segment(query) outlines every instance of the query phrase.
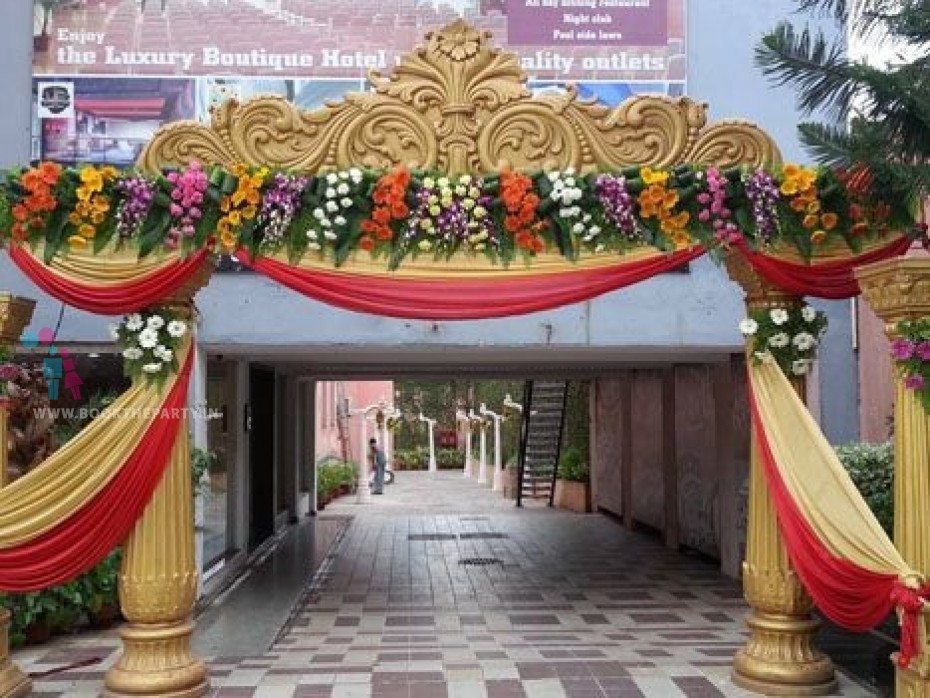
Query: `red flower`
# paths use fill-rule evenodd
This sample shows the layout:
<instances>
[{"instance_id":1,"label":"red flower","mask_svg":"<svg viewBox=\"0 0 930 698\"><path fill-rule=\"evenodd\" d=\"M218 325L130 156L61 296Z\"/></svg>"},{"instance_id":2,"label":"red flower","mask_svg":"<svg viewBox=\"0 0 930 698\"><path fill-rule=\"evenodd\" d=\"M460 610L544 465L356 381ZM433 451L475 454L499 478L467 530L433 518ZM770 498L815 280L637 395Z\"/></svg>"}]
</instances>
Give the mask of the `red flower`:
<instances>
[{"instance_id":1,"label":"red flower","mask_svg":"<svg viewBox=\"0 0 930 698\"><path fill-rule=\"evenodd\" d=\"M374 242L371 237L366 236L362 236L359 241L359 246L361 250L369 251L374 248Z\"/></svg>"}]
</instances>

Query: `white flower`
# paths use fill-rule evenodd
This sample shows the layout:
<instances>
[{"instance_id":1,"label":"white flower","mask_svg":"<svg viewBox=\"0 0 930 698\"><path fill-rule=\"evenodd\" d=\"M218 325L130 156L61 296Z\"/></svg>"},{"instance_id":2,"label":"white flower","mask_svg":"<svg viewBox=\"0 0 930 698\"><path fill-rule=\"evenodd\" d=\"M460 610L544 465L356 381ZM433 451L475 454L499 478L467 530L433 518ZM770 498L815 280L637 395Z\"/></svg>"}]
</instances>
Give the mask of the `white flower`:
<instances>
[{"instance_id":1,"label":"white flower","mask_svg":"<svg viewBox=\"0 0 930 698\"><path fill-rule=\"evenodd\" d=\"M423 187L427 189L433 189L436 183L434 179L428 177L423 180Z\"/></svg>"},{"instance_id":2,"label":"white flower","mask_svg":"<svg viewBox=\"0 0 930 698\"><path fill-rule=\"evenodd\" d=\"M308 239L313 240L317 239L318 235L318 231L315 231L317 230L311 228L307 230L307 235Z\"/></svg>"},{"instance_id":3,"label":"white flower","mask_svg":"<svg viewBox=\"0 0 930 698\"><path fill-rule=\"evenodd\" d=\"M572 228L572 231L577 234L580 234L584 232L585 228L585 226L580 222L577 223L576 222Z\"/></svg>"},{"instance_id":4,"label":"white flower","mask_svg":"<svg viewBox=\"0 0 930 698\"><path fill-rule=\"evenodd\" d=\"M167 330L170 336L177 338L182 337L186 333L187 329L186 323L178 320L174 320L168 323Z\"/></svg>"},{"instance_id":5,"label":"white flower","mask_svg":"<svg viewBox=\"0 0 930 698\"><path fill-rule=\"evenodd\" d=\"M347 180L350 176L348 172L343 170L338 172L338 178L342 180Z\"/></svg>"},{"instance_id":6,"label":"white flower","mask_svg":"<svg viewBox=\"0 0 930 698\"><path fill-rule=\"evenodd\" d=\"M468 192L468 188L463 185L456 186L454 191L457 196L462 197L466 196Z\"/></svg>"},{"instance_id":7,"label":"white flower","mask_svg":"<svg viewBox=\"0 0 930 698\"><path fill-rule=\"evenodd\" d=\"M321 245L317 242L311 242L308 244L308 248L312 250L317 251L321 249Z\"/></svg>"},{"instance_id":8,"label":"white flower","mask_svg":"<svg viewBox=\"0 0 930 698\"><path fill-rule=\"evenodd\" d=\"M595 236L599 234L600 234L601 230L600 226L594 225L590 228L591 235Z\"/></svg>"},{"instance_id":9,"label":"white flower","mask_svg":"<svg viewBox=\"0 0 930 698\"><path fill-rule=\"evenodd\" d=\"M568 176L574 175L575 171L574 167L569 166L571 167L566 168L564 172L565 175Z\"/></svg>"},{"instance_id":10,"label":"white flower","mask_svg":"<svg viewBox=\"0 0 930 698\"><path fill-rule=\"evenodd\" d=\"M600 243L595 246L595 252L601 252L605 249L606 249L605 245L602 243Z\"/></svg>"},{"instance_id":11,"label":"white flower","mask_svg":"<svg viewBox=\"0 0 930 698\"><path fill-rule=\"evenodd\" d=\"M338 237L336 233L330 230L326 230L323 234L324 234L324 238L328 240L334 240Z\"/></svg>"},{"instance_id":12,"label":"white flower","mask_svg":"<svg viewBox=\"0 0 930 698\"><path fill-rule=\"evenodd\" d=\"M328 187L325 191L325 196L327 199L331 199L336 198L337 194L336 189L332 187Z\"/></svg>"},{"instance_id":13,"label":"white flower","mask_svg":"<svg viewBox=\"0 0 930 698\"><path fill-rule=\"evenodd\" d=\"M555 183L560 177L560 173L557 171L552 171L547 174L547 178L548 178L550 182Z\"/></svg>"},{"instance_id":14,"label":"white flower","mask_svg":"<svg viewBox=\"0 0 930 698\"><path fill-rule=\"evenodd\" d=\"M353 182L357 184L362 180L362 171L358 168L349 168L349 175Z\"/></svg>"},{"instance_id":15,"label":"white flower","mask_svg":"<svg viewBox=\"0 0 930 698\"><path fill-rule=\"evenodd\" d=\"M137 347L128 347L122 352L123 358L130 360L137 360L142 358L143 354L142 350Z\"/></svg>"},{"instance_id":16,"label":"white flower","mask_svg":"<svg viewBox=\"0 0 930 698\"><path fill-rule=\"evenodd\" d=\"M328 228L332 227L332 222L329 218L324 218L324 219L320 221L320 226L323 228Z\"/></svg>"},{"instance_id":17,"label":"white flower","mask_svg":"<svg viewBox=\"0 0 930 698\"><path fill-rule=\"evenodd\" d=\"M119 339L119 327L116 325L110 324L108 329L110 334L111 339L115 341Z\"/></svg>"},{"instance_id":18,"label":"white flower","mask_svg":"<svg viewBox=\"0 0 930 698\"><path fill-rule=\"evenodd\" d=\"M585 214L582 219L582 221L586 223L590 221L592 217L590 214Z\"/></svg>"},{"instance_id":19,"label":"white flower","mask_svg":"<svg viewBox=\"0 0 930 698\"><path fill-rule=\"evenodd\" d=\"M439 205L431 205L429 208L429 212L431 216L439 216L441 213L441 209Z\"/></svg>"},{"instance_id":20,"label":"white flower","mask_svg":"<svg viewBox=\"0 0 930 698\"><path fill-rule=\"evenodd\" d=\"M326 175L326 182L329 184L334 184L338 182L338 178L337 174L334 173L330 173Z\"/></svg>"},{"instance_id":21,"label":"white flower","mask_svg":"<svg viewBox=\"0 0 930 698\"><path fill-rule=\"evenodd\" d=\"M325 213L323 209L321 208L315 208L313 212L313 216L318 220L321 220L325 218Z\"/></svg>"},{"instance_id":22,"label":"white flower","mask_svg":"<svg viewBox=\"0 0 930 698\"><path fill-rule=\"evenodd\" d=\"M757 321L751 318L746 318L740 322L739 327L741 333L745 336L752 336L758 331L759 327Z\"/></svg>"},{"instance_id":23,"label":"white flower","mask_svg":"<svg viewBox=\"0 0 930 698\"><path fill-rule=\"evenodd\" d=\"M569 207L561 208L558 215L562 218L569 218L573 217L574 213L573 208Z\"/></svg>"},{"instance_id":24,"label":"white flower","mask_svg":"<svg viewBox=\"0 0 930 698\"><path fill-rule=\"evenodd\" d=\"M420 221L420 228L427 231L431 230L434 227L432 222L429 218L425 218Z\"/></svg>"},{"instance_id":25,"label":"white flower","mask_svg":"<svg viewBox=\"0 0 930 698\"><path fill-rule=\"evenodd\" d=\"M337 193L344 196L349 193L350 189L349 185L345 182L341 182L336 189Z\"/></svg>"},{"instance_id":26,"label":"white flower","mask_svg":"<svg viewBox=\"0 0 930 698\"><path fill-rule=\"evenodd\" d=\"M566 186L570 187L574 187L575 185L575 181L574 177L567 177L564 181Z\"/></svg>"},{"instance_id":27,"label":"white flower","mask_svg":"<svg viewBox=\"0 0 930 698\"><path fill-rule=\"evenodd\" d=\"M165 323L164 319L159 315L153 315L148 318L147 323L147 327L156 330L160 329L164 327Z\"/></svg>"},{"instance_id":28,"label":"white flower","mask_svg":"<svg viewBox=\"0 0 930 698\"><path fill-rule=\"evenodd\" d=\"M487 214L487 209L484 207L479 205L474 208L473 215L479 219L484 218Z\"/></svg>"},{"instance_id":29,"label":"white flower","mask_svg":"<svg viewBox=\"0 0 930 698\"><path fill-rule=\"evenodd\" d=\"M768 343L771 347L778 348L783 348L788 346L790 342L790 338L788 334L784 332L780 332L771 336L768 341Z\"/></svg>"},{"instance_id":30,"label":"white flower","mask_svg":"<svg viewBox=\"0 0 930 698\"><path fill-rule=\"evenodd\" d=\"M140 314L136 313L129 316L126 321L126 326L127 330L135 332L143 328L144 322Z\"/></svg>"},{"instance_id":31,"label":"white flower","mask_svg":"<svg viewBox=\"0 0 930 698\"><path fill-rule=\"evenodd\" d=\"M333 221L336 226L342 226L346 225L347 221L344 217L340 215L335 217L334 221Z\"/></svg>"},{"instance_id":32,"label":"white flower","mask_svg":"<svg viewBox=\"0 0 930 698\"><path fill-rule=\"evenodd\" d=\"M139 333L138 338L139 345L144 348L154 348L158 343L158 332L151 328L146 328Z\"/></svg>"},{"instance_id":33,"label":"white flower","mask_svg":"<svg viewBox=\"0 0 930 698\"><path fill-rule=\"evenodd\" d=\"M438 186L443 189L447 189L450 185L450 180L446 177L440 177L437 181Z\"/></svg>"},{"instance_id":34,"label":"white flower","mask_svg":"<svg viewBox=\"0 0 930 698\"><path fill-rule=\"evenodd\" d=\"M481 196L481 190L476 187L471 187L468 191L468 195L470 198L477 199Z\"/></svg>"},{"instance_id":35,"label":"white flower","mask_svg":"<svg viewBox=\"0 0 930 698\"><path fill-rule=\"evenodd\" d=\"M778 308L770 310L770 318L772 322L776 325L782 325L789 321L789 316L788 311L782 308Z\"/></svg>"},{"instance_id":36,"label":"white flower","mask_svg":"<svg viewBox=\"0 0 930 698\"><path fill-rule=\"evenodd\" d=\"M160 362L156 362L143 365L142 370L147 373L152 374L158 373L162 370L163 364Z\"/></svg>"},{"instance_id":37,"label":"white flower","mask_svg":"<svg viewBox=\"0 0 930 698\"><path fill-rule=\"evenodd\" d=\"M350 197L345 197L341 199L340 203L343 208L349 208L353 205L353 201Z\"/></svg>"},{"instance_id":38,"label":"white flower","mask_svg":"<svg viewBox=\"0 0 930 698\"><path fill-rule=\"evenodd\" d=\"M159 354L156 354L157 358L159 358L166 363L171 361L173 357L173 351L165 347L160 347L161 351Z\"/></svg>"},{"instance_id":39,"label":"white flower","mask_svg":"<svg viewBox=\"0 0 930 698\"><path fill-rule=\"evenodd\" d=\"M334 201L327 201L325 207L326 207L326 211L331 213L339 211L339 204Z\"/></svg>"},{"instance_id":40,"label":"white flower","mask_svg":"<svg viewBox=\"0 0 930 698\"><path fill-rule=\"evenodd\" d=\"M811 333L802 332L795 336L792 342L797 349L803 352L808 350L815 346L817 342L816 338Z\"/></svg>"},{"instance_id":41,"label":"white flower","mask_svg":"<svg viewBox=\"0 0 930 698\"><path fill-rule=\"evenodd\" d=\"M418 244L419 249L426 251L430 250L432 247L432 242L428 240L421 240Z\"/></svg>"},{"instance_id":42,"label":"white flower","mask_svg":"<svg viewBox=\"0 0 930 698\"><path fill-rule=\"evenodd\" d=\"M796 375L804 375L808 373L809 368L811 361L803 359L799 359L792 362L792 373Z\"/></svg>"},{"instance_id":43,"label":"white flower","mask_svg":"<svg viewBox=\"0 0 930 698\"><path fill-rule=\"evenodd\" d=\"M464 174L460 176L459 181L461 184L468 185L472 182L472 177L468 174Z\"/></svg>"},{"instance_id":44,"label":"white flower","mask_svg":"<svg viewBox=\"0 0 930 698\"><path fill-rule=\"evenodd\" d=\"M815 321L817 317L817 312L812 306L806 305L801 309L801 313L803 320L809 323Z\"/></svg>"}]
</instances>

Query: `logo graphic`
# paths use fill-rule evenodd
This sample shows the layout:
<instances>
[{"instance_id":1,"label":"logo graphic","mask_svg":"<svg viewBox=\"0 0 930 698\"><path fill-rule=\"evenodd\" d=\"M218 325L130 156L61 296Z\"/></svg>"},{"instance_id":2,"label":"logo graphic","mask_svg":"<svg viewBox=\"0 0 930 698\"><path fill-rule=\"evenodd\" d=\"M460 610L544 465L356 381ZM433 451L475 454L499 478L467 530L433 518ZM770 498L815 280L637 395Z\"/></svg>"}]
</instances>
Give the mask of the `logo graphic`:
<instances>
[{"instance_id":1,"label":"logo graphic","mask_svg":"<svg viewBox=\"0 0 930 698\"><path fill-rule=\"evenodd\" d=\"M74 362L67 349L59 349L54 345L55 333L51 328L46 327L39 330L38 335L30 332L25 333L21 339L23 346L30 349L34 349L40 345L47 345L47 356L42 360L43 373L48 385L48 398L53 401L58 400L62 390L69 391L73 399L80 400L81 394L80 387L83 383L74 366Z\"/></svg>"},{"instance_id":2,"label":"logo graphic","mask_svg":"<svg viewBox=\"0 0 930 698\"><path fill-rule=\"evenodd\" d=\"M74 116L73 82L58 82L54 83L40 82L37 87L38 111L39 118L67 118Z\"/></svg>"}]
</instances>

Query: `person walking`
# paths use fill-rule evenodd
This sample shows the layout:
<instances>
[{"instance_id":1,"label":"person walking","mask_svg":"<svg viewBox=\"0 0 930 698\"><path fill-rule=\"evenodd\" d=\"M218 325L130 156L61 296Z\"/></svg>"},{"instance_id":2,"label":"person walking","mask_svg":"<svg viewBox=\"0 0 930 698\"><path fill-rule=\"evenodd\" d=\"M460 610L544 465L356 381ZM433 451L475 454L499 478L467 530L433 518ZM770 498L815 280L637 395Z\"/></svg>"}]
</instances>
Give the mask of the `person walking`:
<instances>
[{"instance_id":1,"label":"person walking","mask_svg":"<svg viewBox=\"0 0 930 698\"><path fill-rule=\"evenodd\" d=\"M383 494L386 464L386 457L383 449L379 447L376 439L372 437L369 441L370 451L370 463L375 472L374 483L372 489L372 494Z\"/></svg>"}]
</instances>

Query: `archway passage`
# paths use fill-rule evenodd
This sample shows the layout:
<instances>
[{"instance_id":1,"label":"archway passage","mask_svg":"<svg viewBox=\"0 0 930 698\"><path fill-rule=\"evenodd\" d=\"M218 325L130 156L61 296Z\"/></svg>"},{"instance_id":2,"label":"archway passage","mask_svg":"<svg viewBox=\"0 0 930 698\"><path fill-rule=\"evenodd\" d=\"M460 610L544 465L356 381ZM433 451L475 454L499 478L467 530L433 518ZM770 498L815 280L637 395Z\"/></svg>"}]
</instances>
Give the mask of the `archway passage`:
<instances>
[{"instance_id":1,"label":"archway passage","mask_svg":"<svg viewBox=\"0 0 930 698\"><path fill-rule=\"evenodd\" d=\"M183 168L148 177L91 166L68 171L48 162L13 176L7 190L12 259L47 293L78 307L103 313L133 312L118 332L139 387L150 387L149 406L163 403L165 385L146 376L171 376L172 398L182 401L196 347L191 343L192 295L209 277L213 254L223 251L297 291L344 307L398 317L453 319L505 316L582 300L675 268L710 250L725 255L731 275L743 285L755 323L782 325L792 314L805 316L799 296L847 297L860 292L854 268L896 256L910 246L908 209L861 171L845 172L778 164L778 150L760 129L742 122L706 126L703 107L687 99L636 98L610 113L573 95L532 97L514 56L493 50L479 33L459 23L428 37L427 47L403 60L390 79L376 78L374 95L355 96L320 113L304 114L278 99L221 107L210 126L177 123L159 132L140 161L149 173L174 164ZM786 683L814 692L829 691L834 681L830 662L810 647L810 603L798 575L817 594L859 594L882 611L901 603L915 645L919 576L888 541L876 536L866 563L849 552L856 543L816 517L802 484L787 479L772 498L766 486L791 473L775 445L754 468L750 510L750 544L743 582L754 613L753 638L737 659L736 680L757 691ZM107 676L113 695L206 690L204 667L188 648L196 577L191 549L189 455L183 435L166 445L153 470L164 478L134 479L133 502L150 502L140 518L128 516L107 534L128 543L122 583L126 654ZM79 565L92 566L104 546L88 544L108 512L102 498L133 458L128 455L94 486L82 487L55 521L39 517L17 530L2 529L3 587L23 590L59 581L17 561L34 558L48 537L86 544ZM43 469L0 493L9 502L52 493L99 454L87 453L75 463ZM849 580L866 577L875 584L838 591L797 549L842 561ZM788 373L804 376L816 342L795 343L768 342L789 349ZM773 505L804 519L789 552L782 543ZM158 410L139 439L170 427L183 434L184 419ZM157 667L138 672L138 661L158 645ZM759 447L771 422L755 421ZM899 316L906 319L927 310L918 303ZM441 80L422 79L425 66ZM85 436L68 455L88 445ZM923 445L904 443L915 455Z\"/></svg>"}]
</instances>

